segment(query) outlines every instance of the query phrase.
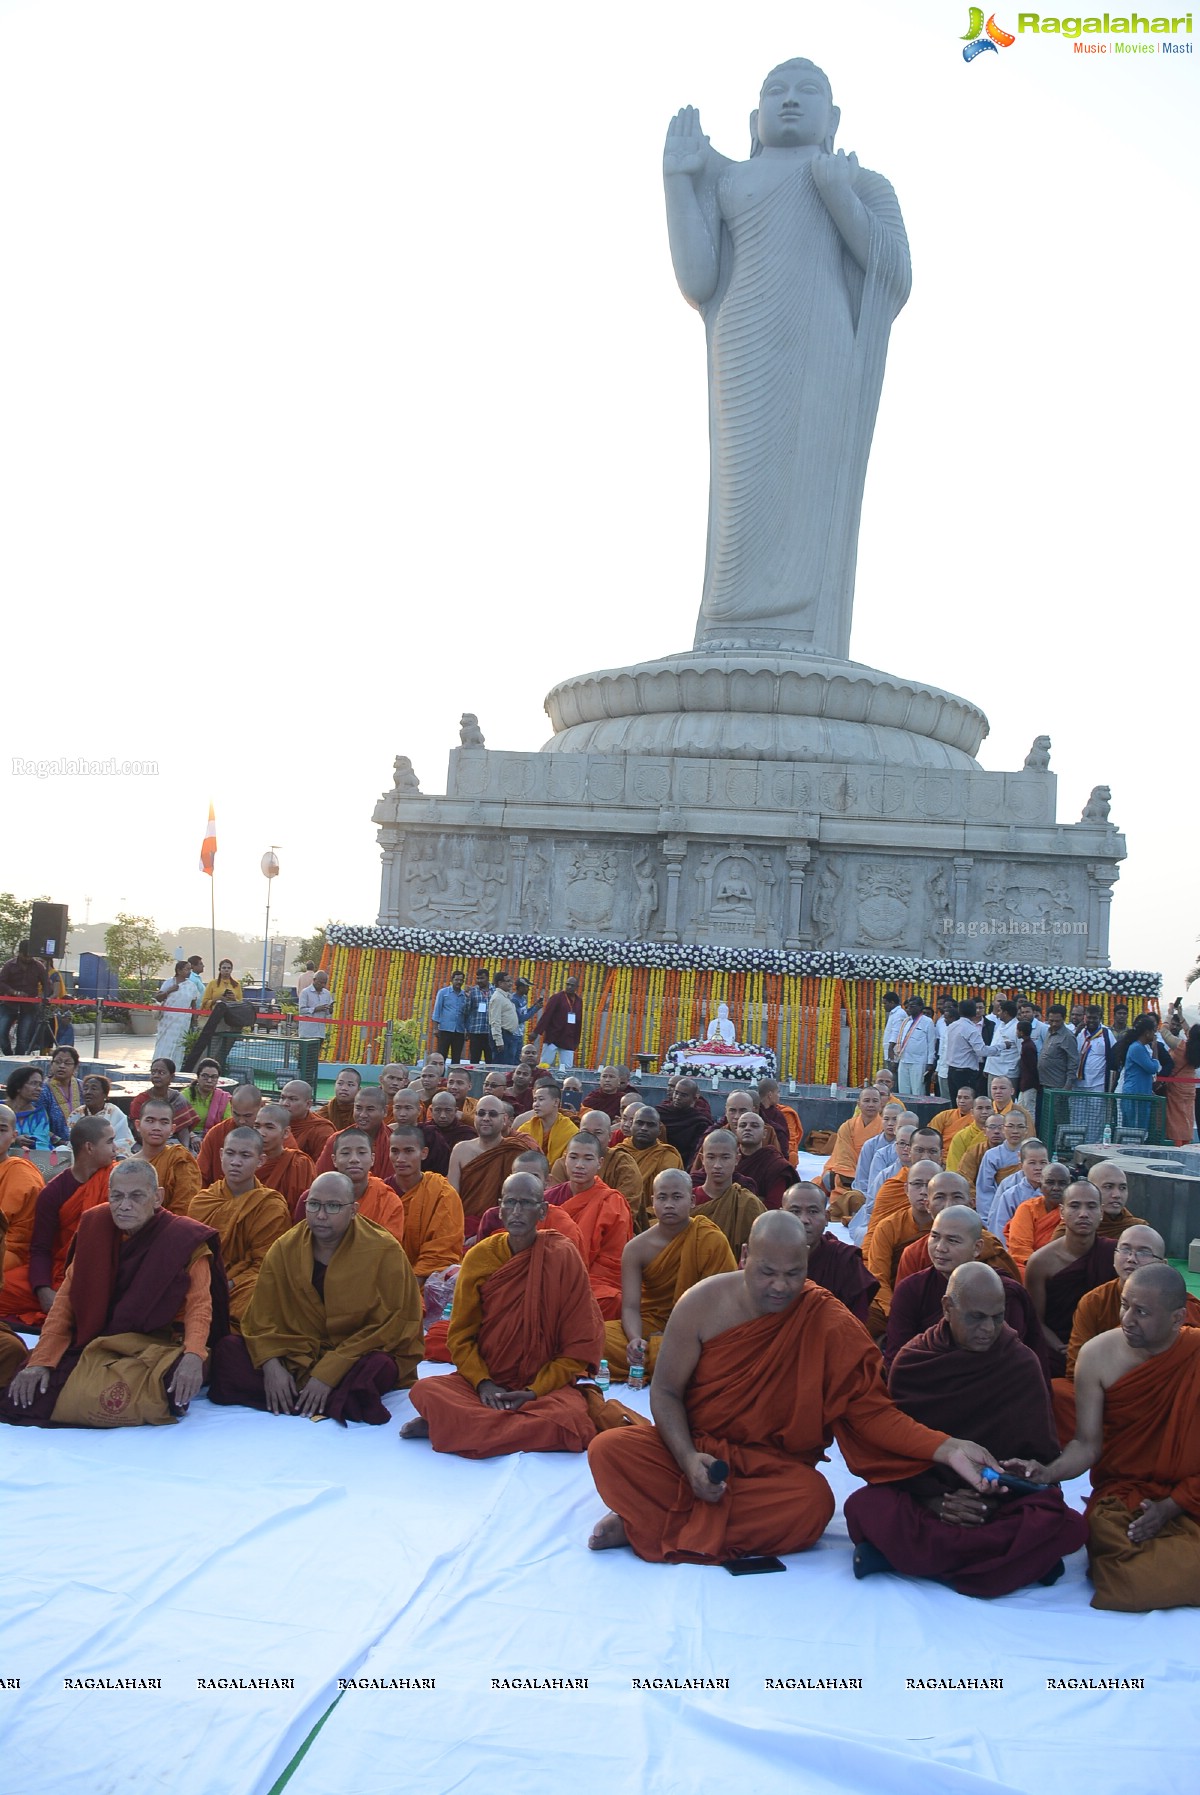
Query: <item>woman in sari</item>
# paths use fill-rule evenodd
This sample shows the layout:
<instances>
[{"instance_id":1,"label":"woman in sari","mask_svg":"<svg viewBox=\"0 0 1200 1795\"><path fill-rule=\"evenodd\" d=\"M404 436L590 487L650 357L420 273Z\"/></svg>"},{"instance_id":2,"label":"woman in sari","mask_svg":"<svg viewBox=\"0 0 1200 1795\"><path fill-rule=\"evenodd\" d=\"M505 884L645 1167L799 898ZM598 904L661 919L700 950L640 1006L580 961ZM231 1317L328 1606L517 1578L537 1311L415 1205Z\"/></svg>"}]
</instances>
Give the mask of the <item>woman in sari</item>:
<instances>
[{"instance_id":1,"label":"woman in sari","mask_svg":"<svg viewBox=\"0 0 1200 1795\"><path fill-rule=\"evenodd\" d=\"M80 1061L80 1056L74 1047L64 1043L57 1046L51 1054L46 1082L46 1086L64 1117L69 1117L74 1110L82 1106L85 1101L81 1082L77 1074Z\"/></svg>"},{"instance_id":2,"label":"woman in sari","mask_svg":"<svg viewBox=\"0 0 1200 1795\"><path fill-rule=\"evenodd\" d=\"M9 1077L5 1086L8 1104L15 1113L17 1139L25 1139L33 1150L49 1152L52 1147L66 1142L69 1132L65 1118L45 1082L44 1075L40 1068L26 1065L18 1068Z\"/></svg>"},{"instance_id":3,"label":"woman in sari","mask_svg":"<svg viewBox=\"0 0 1200 1795\"><path fill-rule=\"evenodd\" d=\"M212 1058L204 1058L197 1064L193 1084L188 1088L187 1095L196 1118L195 1129L198 1138L225 1118L230 1110L228 1093L218 1086L221 1070L219 1062Z\"/></svg>"},{"instance_id":4,"label":"woman in sari","mask_svg":"<svg viewBox=\"0 0 1200 1795\"><path fill-rule=\"evenodd\" d=\"M90 1073L83 1078L83 1105L72 1112L68 1118L69 1125L73 1127L76 1122L91 1117L100 1117L107 1120L113 1128L115 1152L118 1160L133 1154L135 1144L127 1116L110 1098L111 1085L109 1079L98 1073Z\"/></svg>"}]
</instances>

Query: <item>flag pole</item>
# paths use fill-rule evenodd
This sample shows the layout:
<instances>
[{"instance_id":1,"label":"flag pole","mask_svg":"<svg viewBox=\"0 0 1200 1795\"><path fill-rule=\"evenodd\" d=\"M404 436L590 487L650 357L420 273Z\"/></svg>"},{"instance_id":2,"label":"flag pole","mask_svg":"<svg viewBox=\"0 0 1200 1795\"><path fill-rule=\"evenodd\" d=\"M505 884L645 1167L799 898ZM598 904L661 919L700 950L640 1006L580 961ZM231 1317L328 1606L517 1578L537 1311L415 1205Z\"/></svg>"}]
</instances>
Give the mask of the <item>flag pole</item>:
<instances>
[{"instance_id":1,"label":"flag pole","mask_svg":"<svg viewBox=\"0 0 1200 1795\"><path fill-rule=\"evenodd\" d=\"M217 975L217 963L215 943L215 873L210 875L210 912L211 952L212 956L210 976L215 979Z\"/></svg>"}]
</instances>

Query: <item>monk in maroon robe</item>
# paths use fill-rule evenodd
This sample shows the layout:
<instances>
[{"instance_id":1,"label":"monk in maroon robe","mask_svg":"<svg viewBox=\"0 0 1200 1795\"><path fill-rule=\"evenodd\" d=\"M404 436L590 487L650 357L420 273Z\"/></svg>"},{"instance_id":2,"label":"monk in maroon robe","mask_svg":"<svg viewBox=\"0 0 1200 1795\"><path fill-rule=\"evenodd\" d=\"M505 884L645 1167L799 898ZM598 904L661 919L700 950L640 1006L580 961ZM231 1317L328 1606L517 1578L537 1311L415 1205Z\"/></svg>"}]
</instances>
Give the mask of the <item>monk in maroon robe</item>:
<instances>
[{"instance_id":1,"label":"monk in maroon robe","mask_svg":"<svg viewBox=\"0 0 1200 1795\"><path fill-rule=\"evenodd\" d=\"M948 1205L938 1212L927 1238L931 1265L897 1282L882 1344L885 1371L889 1370L900 1349L941 1321L948 1279L959 1266L979 1262L977 1256L984 1231L981 1216L965 1205ZM1005 1322L1034 1353L1049 1384L1049 1356L1041 1323L1031 1300L1020 1282L999 1273L1005 1296Z\"/></svg>"},{"instance_id":2,"label":"monk in maroon robe","mask_svg":"<svg viewBox=\"0 0 1200 1795\"><path fill-rule=\"evenodd\" d=\"M746 1186L749 1179L767 1209L780 1209L784 1193L796 1180L796 1169L778 1148L775 1137L758 1114L751 1110L739 1117L736 1130L740 1156L734 1173L735 1181Z\"/></svg>"},{"instance_id":3,"label":"monk in maroon robe","mask_svg":"<svg viewBox=\"0 0 1200 1795\"><path fill-rule=\"evenodd\" d=\"M657 1107L662 1123L662 1138L679 1153L685 1166L690 1166L703 1136L712 1124L712 1115L707 1100L700 1095L699 1087L694 1079L681 1078L677 1083L671 1100Z\"/></svg>"},{"instance_id":4,"label":"monk in maroon robe","mask_svg":"<svg viewBox=\"0 0 1200 1795\"><path fill-rule=\"evenodd\" d=\"M1034 1582L1051 1584L1062 1574L1064 1558L1087 1543L1086 1517L1067 1506L1058 1487L1022 1494L981 1495L958 1484L935 1465L902 1486L877 1484L854 1492L843 1505L848 1531L855 1544L855 1575L887 1570L946 1582L961 1594L989 1597L1005 1595ZM1000 1461L1039 1456L1022 1453L1019 1442L1056 1439L1049 1393L1039 1362L1004 1322L1005 1296L1000 1278L989 1266L964 1264L952 1274L946 1294L944 1320L899 1350L889 1380L889 1393L902 1411L927 1426L970 1433Z\"/></svg>"},{"instance_id":5,"label":"monk in maroon robe","mask_svg":"<svg viewBox=\"0 0 1200 1795\"><path fill-rule=\"evenodd\" d=\"M843 1242L825 1232L828 1219L827 1195L821 1187L808 1182L792 1183L784 1194L782 1208L796 1215L804 1229L809 1248L807 1278L831 1292L865 1325L872 1300L880 1283L866 1268L859 1248Z\"/></svg>"}]
</instances>

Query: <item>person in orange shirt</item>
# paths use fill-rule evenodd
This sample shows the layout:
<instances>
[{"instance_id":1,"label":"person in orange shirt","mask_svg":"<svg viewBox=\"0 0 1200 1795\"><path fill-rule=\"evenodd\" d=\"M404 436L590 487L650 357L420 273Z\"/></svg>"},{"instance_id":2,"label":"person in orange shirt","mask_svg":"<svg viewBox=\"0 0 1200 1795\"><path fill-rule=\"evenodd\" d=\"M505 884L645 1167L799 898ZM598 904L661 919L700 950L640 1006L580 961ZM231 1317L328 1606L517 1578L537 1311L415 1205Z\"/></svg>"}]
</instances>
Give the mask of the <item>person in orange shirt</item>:
<instances>
[{"instance_id":1,"label":"person in orange shirt","mask_svg":"<svg viewBox=\"0 0 1200 1795\"><path fill-rule=\"evenodd\" d=\"M422 1170L429 1149L420 1126L394 1126L390 1133L392 1170L391 1185L404 1204L405 1223L404 1248L420 1283L432 1272L460 1263L464 1253L465 1221L460 1195L443 1175Z\"/></svg>"},{"instance_id":2,"label":"person in orange shirt","mask_svg":"<svg viewBox=\"0 0 1200 1795\"><path fill-rule=\"evenodd\" d=\"M875 1085L863 1086L860 1093L856 1112L839 1127L832 1152L826 1162L823 1173L824 1182L830 1190L848 1189L852 1185L860 1153L866 1140L882 1131L881 1113L885 1097Z\"/></svg>"},{"instance_id":3,"label":"person in orange shirt","mask_svg":"<svg viewBox=\"0 0 1200 1795\"><path fill-rule=\"evenodd\" d=\"M928 1194L931 1182L942 1169L935 1160L918 1160L910 1167L906 1187L908 1206L888 1216L876 1230L864 1258L868 1271L879 1281L879 1288L869 1308L867 1326L873 1337L879 1338L885 1331L901 1256L906 1246L931 1229L932 1221L929 1211Z\"/></svg>"},{"instance_id":4,"label":"person in orange shirt","mask_svg":"<svg viewBox=\"0 0 1200 1795\"><path fill-rule=\"evenodd\" d=\"M954 1106L937 1112L930 1120L929 1125L941 1135L944 1149L948 1149L951 1142L962 1129L971 1125L973 1104L975 1100L975 1094L971 1085L961 1085L956 1094Z\"/></svg>"},{"instance_id":5,"label":"person in orange shirt","mask_svg":"<svg viewBox=\"0 0 1200 1795\"><path fill-rule=\"evenodd\" d=\"M205 1132L197 1157L203 1189L216 1183L221 1175L221 1153L224 1141L234 1128L254 1128L265 1096L254 1084L238 1086L232 1094L229 1115Z\"/></svg>"},{"instance_id":6,"label":"person in orange shirt","mask_svg":"<svg viewBox=\"0 0 1200 1795\"><path fill-rule=\"evenodd\" d=\"M297 1147L315 1163L324 1145L336 1132L334 1125L312 1108L313 1094L312 1087L302 1080L296 1079L285 1084L279 1095L279 1102L288 1111L290 1130Z\"/></svg>"},{"instance_id":7,"label":"person in orange shirt","mask_svg":"<svg viewBox=\"0 0 1200 1795\"><path fill-rule=\"evenodd\" d=\"M737 1263L724 1232L695 1207L696 1193L688 1172L678 1169L661 1172L654 1181L652 1204L655 1221L646 1231L628 1241L621 1255L622 1298L620 1319L605 1324L605 1353L613 1381L626 1381L632 1365L642 1365L646 1379L651 1379L661 1338L672 1309L683 1293L705 1277L736 1269Z\"/></svg>"},{"instance_id":8,"label":"person in orange shirt","mask_svg":"<svg viewBox=\"0 0 1200 1795\"><path fill-rule=\"evenodd\" d=\"M366 1133L372 1144L373 1156L372 1172L379 1178L386 1178L390 1172L389 1130L384 1123L386 1100L381 1088L374 1085L362 1085L353 1098L353 1120L351 1126ZM315 1162L315 1173L319 1175L334 1168L334 1154L338 1135L325 1142Z\"/></svg>"}]
</instances>

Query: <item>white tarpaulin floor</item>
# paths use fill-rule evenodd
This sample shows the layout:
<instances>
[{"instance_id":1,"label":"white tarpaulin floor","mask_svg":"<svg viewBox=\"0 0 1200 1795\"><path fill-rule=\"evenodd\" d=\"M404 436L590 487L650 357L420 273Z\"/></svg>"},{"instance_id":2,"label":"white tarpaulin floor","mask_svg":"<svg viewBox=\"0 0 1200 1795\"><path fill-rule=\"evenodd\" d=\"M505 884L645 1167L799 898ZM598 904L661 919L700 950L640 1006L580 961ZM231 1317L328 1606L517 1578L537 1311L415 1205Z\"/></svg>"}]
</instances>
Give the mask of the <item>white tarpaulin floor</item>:
<instances>
[{"instance_id":1,"label":"white tarpaulin floor","mask_svg":"<svg viewBox=\"0 0 1200 1795\"><path fill-rule=\"evenodd\" d=\"M787 1560L787 1574L733 1579L721 1568L644 1565L626 1551L589 1554L585 1537L602 1510L583 1459L559 1454L470 1463L434 1454L427 1442L399 1442L395 1428L350 1428L212 1407L201 1399L181 1426L105 1433L0 1429L6 1487L0 1569L2 1644L0 1686L0 1790L6 1795L267 1794L289 1768L288 1795L439 1795L485 1789L520 1795L598 1795L625 1784L649 1795L688 1795L705 1785L894 1795L1051 1789L1054 1795L1194 1795L1200 1742L1200 1615L1194 1609L1128 1617L1091 1611L1081 1553L1058 1585L987 1604L886 1575L856 1584L840 1511L816 1551ZM1142 1691L1047 1690L1047 1677L1144 1677ZM765 1678L861 1678L862 1690L765 1689ZM1003 1678L1003 1689L907 1690L908 1678ZM65 1678L161 1678L161 1689L65 1688ZM728 1688L635 1690L632 1678L728 1679ZM493 1690L492 1678L587 1679L587 1688ZM435 1679L430 1688L337 1689L346 1678ZM198 1688L198 1679L290 1679L291 1688ZM855 1484L835 1454L827 1472L840 1501ZM388 1399L397 1423L412 1413L407 1396ZM295 1755L323 1715L326 1721L298 1764Z\"/></svg>"}]
</instances>

